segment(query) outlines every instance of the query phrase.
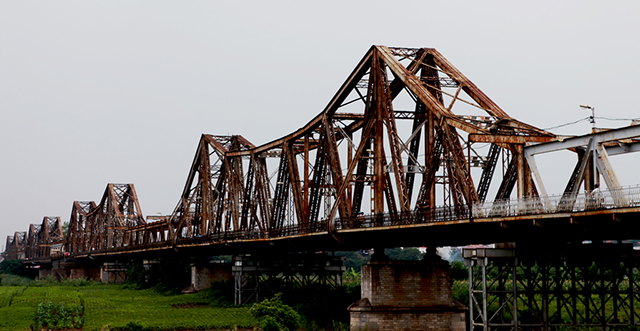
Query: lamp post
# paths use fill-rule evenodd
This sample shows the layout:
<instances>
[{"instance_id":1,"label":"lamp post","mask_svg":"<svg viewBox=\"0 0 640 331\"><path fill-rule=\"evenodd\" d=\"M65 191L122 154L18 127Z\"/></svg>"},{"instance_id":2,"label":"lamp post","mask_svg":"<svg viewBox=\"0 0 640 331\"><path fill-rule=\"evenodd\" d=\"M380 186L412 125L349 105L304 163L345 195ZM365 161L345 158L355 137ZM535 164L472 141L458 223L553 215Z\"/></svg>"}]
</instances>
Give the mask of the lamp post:
<instances>
[{"instance_id":1,"label":"lamp post","mask_svg":"<svg viewBox=\"0 0 640 331\"><path fill-rule=\"evenodd\" d=\"M590 120L590 123L592 123L592 129L595 129L595 107L593 107L587 104L581 104L580 107L584 109L590 109L592 113L592 114L589 120Z\"/></svg>"},{"instance_id":2,"label":"lamp post","mask_svg":"<svg viewBox=\"0 0 640 331\"><path fill-rule=\"evenodd\" d=\"M592 152L591 150L592 164L592 185L591 189L592 191L597 184L598 184L599 180L597 170L597 155L596 157L597 151L596 147L594 144ZM595 107L593 107L587 104L581 104L580 107L584 109L590 109L592 113L591 117L590 118L590 123L592 123L592 133L595 133Z\"/></svg>"}]
</instances>

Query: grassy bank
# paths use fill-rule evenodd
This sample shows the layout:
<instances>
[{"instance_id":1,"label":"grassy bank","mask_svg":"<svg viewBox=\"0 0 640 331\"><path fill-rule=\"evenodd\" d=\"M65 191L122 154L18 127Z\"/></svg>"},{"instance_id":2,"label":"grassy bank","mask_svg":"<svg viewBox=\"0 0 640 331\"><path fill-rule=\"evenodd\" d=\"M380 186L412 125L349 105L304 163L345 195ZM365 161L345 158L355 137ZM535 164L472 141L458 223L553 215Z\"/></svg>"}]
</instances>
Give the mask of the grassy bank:
<instances>
[{"instance_id":1,"label":"grassy bank","mask_svg":"<svg viewBox=\"0 0 640 331\"><path fill-rule=\"evenodd\" d=\"M203 293L168 296L163 295L151 289L139 290L130 289L120 285L108 285L97 283L75 284L52 285L35 282L26 285L0 286L0 330L28 330L33 323L36 308L39 303L48 301L61 302L74 305L79 304L84 305L85 319L84 330L105 330L130 326L151 328L161 330L194 329L192 330L215 329L254 328L258 323L251 315L248 307L230 308L214 307L209 305L209 299Z\"/></svg>"}]
</instances>

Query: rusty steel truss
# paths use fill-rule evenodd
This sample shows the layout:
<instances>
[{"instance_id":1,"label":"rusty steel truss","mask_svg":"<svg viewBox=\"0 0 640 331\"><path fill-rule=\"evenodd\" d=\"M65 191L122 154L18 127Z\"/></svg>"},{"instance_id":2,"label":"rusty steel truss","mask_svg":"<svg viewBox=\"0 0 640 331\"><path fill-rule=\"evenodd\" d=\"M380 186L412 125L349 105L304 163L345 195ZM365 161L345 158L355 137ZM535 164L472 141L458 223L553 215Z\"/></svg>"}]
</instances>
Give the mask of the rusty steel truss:
<instances>
[{"instance_id":1,"label":"rusty steel truss","mask_svg":"<svg viewBox=\"0 0 640 331\"><path fill-rule=\"evenodd\" d=\"M149 223L144 220L133 184L109 184L100 203L76 201L73 205L68 234L64 241L64 250L72 254L87 255L100 252L198 245L233 240L257 241L287 236L325 232L342 242L340 231L385 225L423 224L435 221L471 219L481 217L473 214L491 195L495 201L506 201L514 195L519 199L535 199L536 206L542 206L547 196L535 164L534 155L560 149L568 149L577 153L579 161L565 193L573 197L583 182L585 190L592 190L601 173L611 190L620 187L606 161L607 145L616 143L603 137L612 133L594 134L590 143L570 141L512 118L437 51L431 48L400 48L372 46L324 109L303 127L281 138L256 146L240 135L202 135L181 196L172 214ZM7 251L18 252L20 240L17 235L7 241ZM640 135L634 127L630 132L617 132L616 140ZM637 145L619 145L626 150L638 150Z\"/></svg>"},{"instance_id":2,"label":"rusty steel truss","mask_svg":"<svg viewBox=\"0 0 640 331\"><path fill-rule=\"evenodd\" d=\"M49 258L51 255L51 251L59 251L62 247L63 236L62 223L60 217L55 217L45 216L40 224L30 224L28 232L15 232L14 237L8 236L7 238L5 254L5 259L28 259Z\"/></svg>"},{"instance_id":3,"label":"rusty steel truss","mask_svg":"<svg viewBox=\"0 0 640 331\"><path fill-rule=\"evenodd\" d=\"M538 194L523 156L524 143L553 141L556 137L552 134L511 118L435 49L414 49L373 46L356 67L323 111L303 127L284 137L257 147L241 136L202 136L182 197L171 217L168 226L174 244L184 239L217 236L229 232L261 233L263 237L281 236L291 232L302 233L324 230L335 233L337 220L357 219L361 214L388 215L401 218L416 210L434 210L436 205L444 206L459 218L466 218L470 205L486 199L502 154L510 160L503 170L507 175L498 180L497 198L509 197L515 186L520 197ZM462 133L472 134L475 141L491 141L490 148L476 150L471 142Z\"/></svg>"},{"instance_id":4,"label":"rusty steel truss","mask_svg":"<svg viewBox=\"0 0 640 331\"><path fill-rule=\"evenodd\" d=\"M141 240L129 231L130 228L146 224L141 210L136 192L133 184L108 184L100 203L76 201L73 204L68 233L64 241L65 251L77 254L89 254L93 251L106 250L130 246Z\"/></svg>"},{"instance_id":5,"label":"rusty steel truss","mask_svg":"<svg viewBox=\"0 0 640 331\"><path fill-rule=\"evenodd\" d=\"M25 254L26 246L27 232L15 232L13 237L11 236L7 236L6 244L5 249L5 254L4 258L8 260L17 259L25 259Z\"/></svg>"}]
</instances>

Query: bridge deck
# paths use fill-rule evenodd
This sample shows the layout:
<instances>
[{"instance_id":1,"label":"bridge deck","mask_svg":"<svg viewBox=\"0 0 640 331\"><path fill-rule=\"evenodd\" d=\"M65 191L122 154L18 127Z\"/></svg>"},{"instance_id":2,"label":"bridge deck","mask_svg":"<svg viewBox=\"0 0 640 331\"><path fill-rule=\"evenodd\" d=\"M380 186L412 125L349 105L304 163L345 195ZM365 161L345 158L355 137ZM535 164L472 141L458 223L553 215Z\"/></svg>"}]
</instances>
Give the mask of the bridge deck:
<instances>
[{"instance_id":1,"label":"bridge deck","mask_svg":"<svg viewBox=\"0 0 640 331\"><path fill-rule=\"evenodd\" d=\"M337 221L336 235L332 235L320 224L286 227L268 232L252 231L231 231L213 235L180 239L173 243L169 241L92 251L84 254L77 254L75 258L98 257L117 257L125 255L157 256L171 252L188 252L195 255L218 255L262 252L273 253L290 250L292 246L301 251L315 251L352 250L376 247L455 246L513 241L536 242L578 242L586 240L620 240L637 239L640 228L640 188L634 187L618 192L603 191L597 206L590 204L588 196L583 194L571 197L572 206L571 211L557 211L566 205L566 197L549 197L544 203L541 199L511 200L485 204L469 209L455 211L449 208L441 208L430 211L417 211L401 214L364 215L355 218ZM628 206L616 206L613 200L615 194L624 196Z\"/></svg>"}]
</instances>

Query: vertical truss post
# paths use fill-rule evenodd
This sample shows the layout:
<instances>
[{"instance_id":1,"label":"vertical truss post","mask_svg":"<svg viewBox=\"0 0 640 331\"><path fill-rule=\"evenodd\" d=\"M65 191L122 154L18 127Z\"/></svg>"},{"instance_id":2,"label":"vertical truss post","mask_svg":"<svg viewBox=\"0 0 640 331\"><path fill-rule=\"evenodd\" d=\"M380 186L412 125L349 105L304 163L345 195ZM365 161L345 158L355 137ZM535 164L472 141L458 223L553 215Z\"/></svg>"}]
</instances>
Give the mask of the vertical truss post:
<instances>
[{"instance_id":1,"label":"vertical truss post","mask_svg":"<svg viewBox=\"0 0 640 331\"><path fill-rule=\"evenodd\" d=\"M632 250L631 245L609 244L584 245L556 246L549 250L523 250L522 252L481 248L464 250L465 265L469 267L469 320L472 328L487 330L555 330L563 326L582 327L594 327L603 330L639 327L636 303L638 296L638 266L636 262L640 255ZM510 277L513 289L506 288ZM524 256L521 261L520 254Z\"/></svg>"}]
</instances>

